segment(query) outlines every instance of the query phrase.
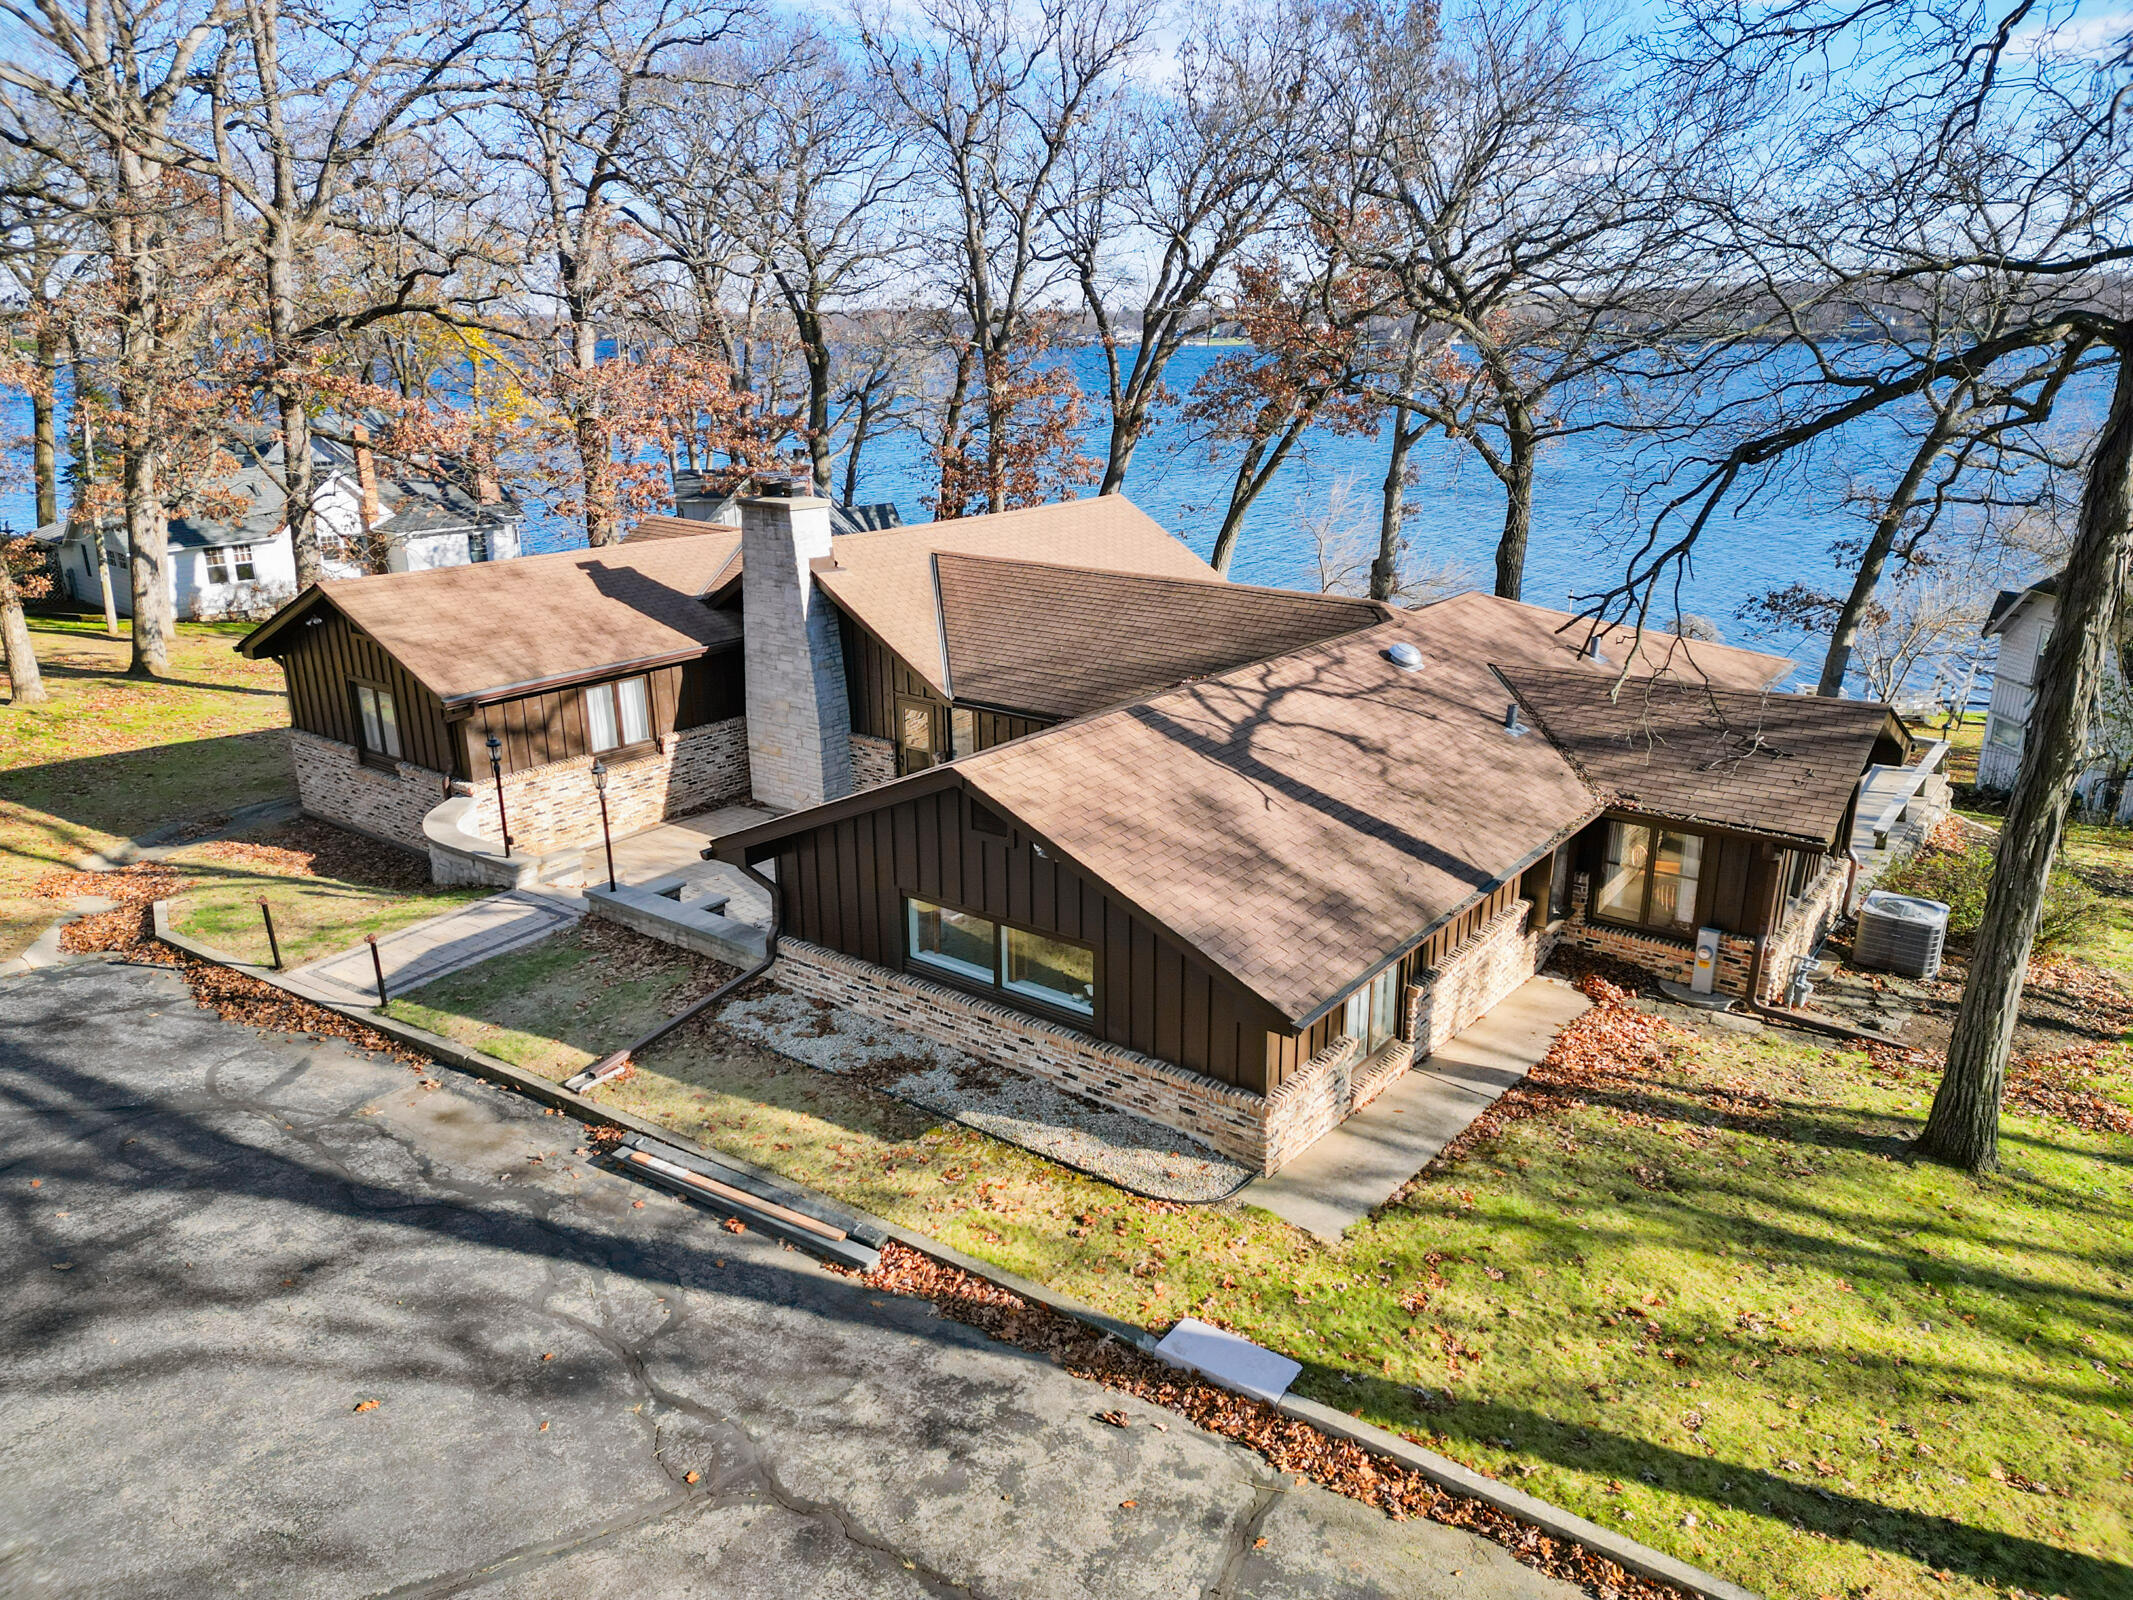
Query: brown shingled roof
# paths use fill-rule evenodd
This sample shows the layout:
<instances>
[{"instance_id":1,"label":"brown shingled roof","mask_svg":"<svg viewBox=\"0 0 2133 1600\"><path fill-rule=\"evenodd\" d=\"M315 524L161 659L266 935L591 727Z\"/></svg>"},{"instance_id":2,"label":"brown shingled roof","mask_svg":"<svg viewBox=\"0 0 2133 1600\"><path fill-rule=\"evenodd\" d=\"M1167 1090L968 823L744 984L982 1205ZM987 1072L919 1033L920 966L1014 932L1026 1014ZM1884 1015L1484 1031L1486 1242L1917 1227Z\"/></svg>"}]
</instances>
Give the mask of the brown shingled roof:
<instances>
[{"instance_id":1,"label":"brown shingled roof","mask_svg":"<svg viewBox=\"0 0 2133 1600\"><path fill-rule=\"evenodd\" d=\"M1583 632L1565 614L1473 593L1018 739L832 806L837 811L894 804L905 787L953 776L1273 1006L1293 1026L1308 1026L1366 977L1600 814L1602 803L1565 756L1538 731L1514 738L1502 723L1511 695L1493 666L1566 676L1604 690L1618 670L1579 659ZM1669 639L1648 641L1639 668L1756 689L1790 669L1776 656ZM749 856L833 810L822 807L728 837L721 847ZM1385 652L1402 639L1422 650L1422 669L1402 671ZM1601 647L1618 662L1632 645L1628 634L1610 630Z\"/></svg>"},{"instance_id":2,"label":"brown shingled roof","mask_svg":"<svg viewBox=\"0 0 2133 1600\"><path fill-rule=\"evenodd\" d=\"M1296 591L948 553L937 558L941 619L954 698L1055 719L1074 716L1378 623L1388 612L1372 601Z\"/></svg>"},{"instance_id":3,"label":"brown shingled roof","mask_svg":"<svg viewBox=\"0 0 2133 1600\"><path fill-rule=\"evenodd\" d=\"M305 591L239 644L245 655L274 654L275 637L315 603L330 603L449 705L480 701L510 690L598 677L627 669L691 658L740 639L739 619L701 603L738 547L737 530L731 539L669 539L523 557L512 560L326 582Z\"/></svg>"},{"instance_id":4,"label":"brown shingled roof","mask_svg":"<svg viewBox=\"0 0 2133 1600\"><path fill-rule=\"evenodd\" d=\"M816 580L836 601L945 695L947 691L933 573L933 555L945 553L1067 564L1101 570L1214 581L1216 574L1192 550L1123 497L1114 494L995 514L837 536L832 541L833 560L815 566Z\"/></svg>"},{"instance_id":5,"label":"brown shingled roof","mask_svg":"<svg viewBox=\"0 0 2133 1600\"><path fill-rule=\"evenodd\" d=\"M1439 614L1435 607L983 752L955 763L964 780L1256 992L1296 1026L1306 1025L1366 976L1596 815L1598 803L1557 751L1539 736L1511 737L1501 725L1507 694L1487 665L1489 608ZM1423 670L1403 671L1384 652L1403 638L1423 649Z\"/></svg>"},{"instance_id":6,"label":"brown shingled roof","mask_svg":"<svg viewBox=\"0 0 2133 1600\"><path fill-rule=\"evenodd\" d=\"M1883 739L1901 746L1903 736L1888 706L1877 703L1721 689L1672 677L1630 681L1615 695L1611 682L1591 674L1510 667L1504 673L1525 709L1607 804L1670 818L1781 835L1833 850L1859 780Z\"/></svg>"}]
</instances>

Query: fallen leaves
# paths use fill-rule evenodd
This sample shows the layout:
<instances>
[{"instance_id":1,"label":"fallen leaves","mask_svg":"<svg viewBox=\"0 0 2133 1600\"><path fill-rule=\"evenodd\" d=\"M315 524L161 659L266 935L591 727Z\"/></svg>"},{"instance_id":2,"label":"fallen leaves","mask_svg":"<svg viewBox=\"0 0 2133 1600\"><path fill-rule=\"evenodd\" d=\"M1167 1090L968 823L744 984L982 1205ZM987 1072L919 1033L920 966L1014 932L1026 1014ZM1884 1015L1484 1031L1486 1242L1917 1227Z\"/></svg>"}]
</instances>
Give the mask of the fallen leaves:
<instances>
[{"instance_id":1,"label":"fallen leaves","mask_svg":"<svg viewBox=\"0 0 2133 1600\"><path fill-rule=\"evenodd\" d=\"M1197 1378L1087 1326L892 1241L883 1247L879 1266L860 1280L872 1288L927 1298L946 1316L978 1328L996 1339L1051 1356L1065 1370L1184 1416L1201 1427L1251 1448L1284 1475L1315 1483L1399 1517L1423 1517L1490 1538L1530 1567L1619 1600L1678 1600L1678 1589L1632 1574L1586 1548L1559 1540L1493 1507L1447 1493L1399 1464L1240 1395Z\"/></svg>"},{"instance_id":2,"label":"fallen leaves","mask_svg":"<svg viewBox=\"0 0 2133 1600\"><path fill-rule=\"evenodd\" d=\"M358 1402L353 1408L354 1413L360 1414L379 1408L381 1401L375 1398L366 1398Z\"/></svg>"}]
</instances>

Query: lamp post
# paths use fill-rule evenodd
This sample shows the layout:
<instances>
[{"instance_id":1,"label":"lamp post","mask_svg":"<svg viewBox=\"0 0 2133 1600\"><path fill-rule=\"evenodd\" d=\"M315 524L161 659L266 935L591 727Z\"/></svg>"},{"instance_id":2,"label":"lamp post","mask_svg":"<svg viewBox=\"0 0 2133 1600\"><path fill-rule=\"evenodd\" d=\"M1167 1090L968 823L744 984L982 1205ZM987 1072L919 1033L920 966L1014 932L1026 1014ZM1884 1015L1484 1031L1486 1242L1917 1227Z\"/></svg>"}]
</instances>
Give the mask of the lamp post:
<instances>
[{"instance_id":1,"label":"lamp post","mask_svg":"<svg viewBox=\"0 0 2133 1600\"><path fill-rule=\"evenodd\" d=\"M510 858L512 851L512 844L505 811L504 788L502 783L500 759L502 744L498 737L491 733L486 740L497 796L500 830L502 834L505 858Z\"/></svg>"},{"instance_id":2,"label":"lamp post","mask_svg":"<svg viewBox=\"0 0 2133 1600\"><path fill-rule=\"evenodd\" d=\"M596 758L591 766L591 773L598 798L602 824L603 844L608 872L610 893L615 892L617 885L612 849L608 807L605 797L609 772L604 763Z\"/></svg>"}]
</instances>

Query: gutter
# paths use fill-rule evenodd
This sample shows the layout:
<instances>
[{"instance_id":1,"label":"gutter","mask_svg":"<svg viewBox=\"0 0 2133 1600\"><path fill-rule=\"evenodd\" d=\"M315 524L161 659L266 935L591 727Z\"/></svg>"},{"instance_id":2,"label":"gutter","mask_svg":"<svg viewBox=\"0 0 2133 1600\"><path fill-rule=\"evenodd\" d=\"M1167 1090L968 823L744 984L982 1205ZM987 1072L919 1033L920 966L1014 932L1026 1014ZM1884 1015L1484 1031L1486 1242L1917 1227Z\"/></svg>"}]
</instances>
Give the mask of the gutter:
<instances>
[{"instance_id":1,"label":"gutter","mask_svg":"<svg viewBox=\"0 0 2133 1600\"><path fill-rule=\"evenodd\" d=\"M632 1064L633 1055L644 1050L693 1019L715 1007L744 986L766 974L777 958L782 918L781 899L776 884L744 862L731 863L771 896L771 921L766 935L764 956L756 965L724 984L667 1021L568 1079L563 1087L578 1094L620 1074ZM716 860L715 847L706 847L701 853L703 860Z\"/></svg>"}]
</instances>

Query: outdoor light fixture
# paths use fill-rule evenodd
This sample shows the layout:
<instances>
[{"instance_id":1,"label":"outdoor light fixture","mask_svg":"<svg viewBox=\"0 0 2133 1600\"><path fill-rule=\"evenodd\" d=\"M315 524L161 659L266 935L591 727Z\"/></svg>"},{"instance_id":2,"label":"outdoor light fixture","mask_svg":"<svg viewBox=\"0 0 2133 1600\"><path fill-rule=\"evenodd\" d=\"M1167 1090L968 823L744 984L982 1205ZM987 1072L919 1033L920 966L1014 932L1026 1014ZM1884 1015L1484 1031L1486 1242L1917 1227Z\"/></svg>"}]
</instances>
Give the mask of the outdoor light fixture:
<instances>
[{"instance_id":1,"label":"outdoor light fixture","mask_svg":"<svg viewBox=\"0 0 2133 1600\"><path fill-rule=\"evenodd\" d=\"M608 872L610 893L614 893L617 887L606 795L608 776L608 770L605 764L596 757L590 769L599 803L602 824L603 844Z\"/></svg>"},{"instance_id":2,"label":"outdoor light fixture","mask_svg":"<svg viewBox=\"0 0 2133 1600\"><path fill-rule=\"evenodd\" d=\"M501 757L502 743L496 735L490 734L486 740L497 797L500 829L503 838L504 854L507 859L512 855L512 843L505 809L504 788L501 777Z\"/></svg>"}]
</instances>

